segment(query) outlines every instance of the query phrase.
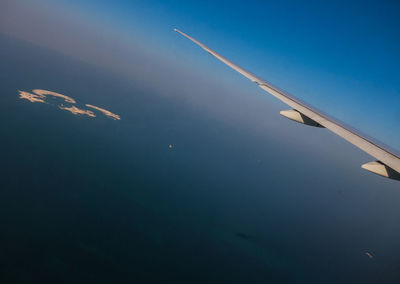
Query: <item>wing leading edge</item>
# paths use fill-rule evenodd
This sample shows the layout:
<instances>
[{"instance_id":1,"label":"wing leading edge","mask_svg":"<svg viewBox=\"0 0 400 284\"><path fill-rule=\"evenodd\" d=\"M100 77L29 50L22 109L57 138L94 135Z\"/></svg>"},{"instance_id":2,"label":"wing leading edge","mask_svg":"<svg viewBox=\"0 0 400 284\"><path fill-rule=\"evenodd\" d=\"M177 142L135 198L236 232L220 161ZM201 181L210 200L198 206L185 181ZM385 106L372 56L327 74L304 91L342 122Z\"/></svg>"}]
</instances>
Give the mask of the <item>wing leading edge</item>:
<instances>
[{"instance_id":1,"label":"wing leading edge","mask_svg":"<svg viewBox=\"0 0 400 284\"><path fill-rule=\"evenodd\" d=\"M280 113L286 117L301 123L319 127L324 127L341 137L373 157L378 160L362 165L363 168L376 174L390 178L400 180L400 154L379 142L365 135L309 105L295 97L276 87L261 78L242 68L226 58L212 50L200 42L186 34L176 29L174 30L198 45L203 49L230 67L258 85L258 86L283 102L293 108L293 110L287 111L283 111Z\"/></svg>"}]
</instances>

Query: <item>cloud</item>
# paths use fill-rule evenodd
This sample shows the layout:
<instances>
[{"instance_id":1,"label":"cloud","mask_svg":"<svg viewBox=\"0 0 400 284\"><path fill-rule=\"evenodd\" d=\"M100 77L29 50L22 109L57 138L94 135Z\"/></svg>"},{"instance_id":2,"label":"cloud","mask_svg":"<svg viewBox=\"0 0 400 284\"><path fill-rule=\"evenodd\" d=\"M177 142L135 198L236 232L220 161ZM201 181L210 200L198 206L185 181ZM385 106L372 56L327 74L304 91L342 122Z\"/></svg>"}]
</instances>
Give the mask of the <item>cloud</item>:
<instances>
[{"instance_id":1,"label":"cloud","mask_svg":"<svg viewBox=\"0 0 400 284\"><path fill-rule=\"evenodd\" d=\"M31 93L23 91L17 91L19 92L19 96L21 99L25 99L28 100L33 103L36 102L38 102L45 103L44 99L42 98L45 98L38 95L35 95Z\"/></svg>"},{"instance_id":2,"label":"cloud","mask_svg":"<svg viewBox=\"0 0 400 284\"><path fill-rule=\"evenodd\" d=\"M85 105L88 107L93 108L103 113L103 114L116 120L120 120L120 116L111 112L107 110L93 105L87 104Z\"/></svg>"},{"instance_id":3,"label":"cloud","mask_svg":"<svg viewBox=\"0 0 400 284\"><path fill-rule=\"evenodd\" d=\"M67 102L75 104L76 102L73 98L54 92L46 90L38 89L34 89L33 92L42 98L45 98L45 96L49 96L48 95L61 98L65 100L65 102Z\"/></svg>"},{"instance_id":4,"label":"cloud","mask_svg":"<svg viewBox=\"0 0 400 284\"><path fill-rule=\"evenodd\" d=\"M76 100L70 97L56 92L40 89L35 89L31 91L35 94L24 91L19 91L19 98L28 100L33 103L36 102L47 103L45 100L47 96L51 96L63 99L67 103L72 104L76 104ZM75 115L85 115L92 118L96 117L93 111L77 107L78 106L61 104L57 106L59 109L66 110L70 112ZM111 118L115 120L120 120L120 116L111 112L107 110L90 104L86 104L86 108L87 107L95 109L99 111L106 116Z\"/></svg>"},{"instance_id":5,"label":"cloud","mask_svg":"<svg viewBox=\"0 0 400 284\"><path fill-rule=\"evenodd\" d=\"M60 105L59 108L65 110L70 111L72 114L77 115L86 115L90 117L96 117L96 116L92 111L81 109L75 106L68 107L63 105Z\"/></svg>"}]
</instances>

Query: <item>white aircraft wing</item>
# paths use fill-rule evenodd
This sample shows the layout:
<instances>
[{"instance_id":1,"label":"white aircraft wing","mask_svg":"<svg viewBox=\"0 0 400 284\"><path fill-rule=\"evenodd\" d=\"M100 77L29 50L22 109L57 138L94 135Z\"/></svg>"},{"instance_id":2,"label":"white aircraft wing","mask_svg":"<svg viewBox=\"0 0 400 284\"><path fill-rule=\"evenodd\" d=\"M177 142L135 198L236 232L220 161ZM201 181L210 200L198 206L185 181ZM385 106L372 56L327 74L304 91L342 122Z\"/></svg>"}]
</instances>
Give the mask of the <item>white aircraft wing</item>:
<instances>
[{"instance_id":1,"label":"white aircraft wing","mask_svg":"<svg viewBox=\"0 0 400 284\"><path fill-rule=\"evenodd\" d=\"M394 179L400 180L400 154L379 142L362 134L356 130L333 118L325 114L313 107L295 97L276 87L266 81L242 68L209 48L195 39L176 29L174 30L195 43L203 49L227 65L258 85L261 88L291 107L294 109L280 112L283 116L300 123L318 127L324 127L336 134L370 155L378 160L362 165L362 168L382 176Z\"/></svg>"}]
</instances>

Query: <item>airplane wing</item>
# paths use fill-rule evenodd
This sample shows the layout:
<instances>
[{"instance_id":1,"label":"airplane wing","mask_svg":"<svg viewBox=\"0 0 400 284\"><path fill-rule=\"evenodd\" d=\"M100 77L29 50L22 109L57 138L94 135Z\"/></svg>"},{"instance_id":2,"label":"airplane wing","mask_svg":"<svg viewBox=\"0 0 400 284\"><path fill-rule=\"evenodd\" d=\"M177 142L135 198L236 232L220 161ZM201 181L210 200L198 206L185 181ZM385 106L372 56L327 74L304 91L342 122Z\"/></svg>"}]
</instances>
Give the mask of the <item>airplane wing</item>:
<instances>
[{"instance_id":1,"label":"airplane wing","mask_svg":"<svg viewBox=\"0 0 400 284\"><path fill-rule=\"evenodd\" d=\"M284 116L297 122L312 126L326 128L349 142L378 160L362 165L362 168L379 175L393 179L400 180L400 154L379 142L367 136L322 112L293 96L278 88L257 76L247 71L221 55L217 53L195 39L176 29L174 30L195 43L203 49L227 65L258 85L261 88L291 107L293 109L279 112Z\"/></svg>"}]
</instances>

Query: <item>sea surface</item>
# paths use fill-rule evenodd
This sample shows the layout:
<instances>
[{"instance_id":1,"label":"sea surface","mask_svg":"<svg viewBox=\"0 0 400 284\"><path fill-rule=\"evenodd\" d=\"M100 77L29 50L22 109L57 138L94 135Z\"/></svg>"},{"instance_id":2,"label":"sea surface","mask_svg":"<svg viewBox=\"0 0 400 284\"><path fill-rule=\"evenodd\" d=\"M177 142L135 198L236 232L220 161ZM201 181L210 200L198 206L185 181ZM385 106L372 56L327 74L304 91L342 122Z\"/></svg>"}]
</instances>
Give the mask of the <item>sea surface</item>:
<instances>
[{"instance_id":1,"label":"sea surface","mask_svg":"<svg viewBox=\"0 0 400 284\"><path fill-rule=\"evenodd\" d=\"M398 184L364 173L354 177L348 166L338 167L338 162L320 154L319 150L307 152L286 143L267 131L254 132L245 127L227 123L195 106L159 93L140 80L123 78L112 72L29 43L0 36L0 173L0 283L400 283L400 189ZM82 109L86 103L98 106L119 115L121 119L116 120L97 112L95 117L75 114L58 107L65 102L59 98L47 97L47 103L32 102L19 98L19 91L31 92L34 88L48 90L74 98ZM346 145L346 151L353 152L352 145ZM330 175L331 167L338 170ZM361 152L354 156L365 158Z\"/></svg>"}]
</instances>

